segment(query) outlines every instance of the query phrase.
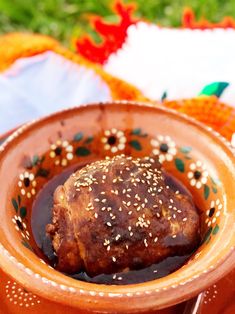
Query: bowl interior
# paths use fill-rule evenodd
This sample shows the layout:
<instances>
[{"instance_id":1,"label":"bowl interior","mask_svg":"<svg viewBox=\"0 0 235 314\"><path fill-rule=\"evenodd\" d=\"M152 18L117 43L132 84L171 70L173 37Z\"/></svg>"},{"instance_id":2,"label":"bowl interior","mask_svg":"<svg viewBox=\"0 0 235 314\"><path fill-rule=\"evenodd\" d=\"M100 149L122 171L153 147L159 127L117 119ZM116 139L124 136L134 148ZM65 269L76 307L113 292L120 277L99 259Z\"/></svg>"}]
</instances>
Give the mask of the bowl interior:
<instances>
[{"instance_id":1,"label":"bowl interior","mask_svg":"<svg viewBox=\"0 0 235 314\"><path fill-rule=\"evenodd\" d=\"M69 167L76 164L85 164L94 160L118 154L124 154L136 157L152 155L159 156L164 168L182 182L192 193L195 203L200 210L202 242L196 253L190 258L189 262L180 269L167 277L175 281L176 285L191 280L199 274L208 271L210 267L215 265L228 251L228 246L231 240L226 233L227 228L232 227L234 220L232 203L234 199L232 192L234 188L234 168L232 155L228 148L222 143L218 137L194 122L172 112L156 107L116 103L114 104L97 104L66 111L44 119L18 132L5 147L0 157L0 182L5 182L1 190L2 208L0 215L2 224L1 235L2 243L10 252L31 269L37 264L45 263L41 258L31 229L31 210L38 193L48 181ZM166 286L169 282L165 278L160 278L158 283ZM78 282L69 278L71 284L78 288ZM57 274L57 280L65 280L63 274ZM51 268L49 272L57 272Z\"/></svg>"}]
</instances>

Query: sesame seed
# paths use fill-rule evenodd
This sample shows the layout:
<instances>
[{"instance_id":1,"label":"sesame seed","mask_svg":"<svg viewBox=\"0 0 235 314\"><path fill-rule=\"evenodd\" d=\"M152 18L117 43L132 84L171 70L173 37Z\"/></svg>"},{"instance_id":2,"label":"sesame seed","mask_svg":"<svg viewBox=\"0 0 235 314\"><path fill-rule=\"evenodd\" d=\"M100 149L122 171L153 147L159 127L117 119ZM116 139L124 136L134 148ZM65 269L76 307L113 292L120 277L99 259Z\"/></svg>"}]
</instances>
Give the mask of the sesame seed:
<instances>
[{"instance_id":1,"label":"sesame seed","mask_svg":"<svg viewBox=\"0 0 235 314\"><path fill-rule=\"evenodd\" d=\"M105 240L103 244L104 246L108 246L106 245L110 244L110 240L106 239Z\"/></svg>"},{"instance_id":2,"label":"sesame seed","mask_svg":"<svg viewBox=\"0 0 235 314\"><path fill-rule=\"evenodd\" d=\"M121 212L122 210L122 208L120 206L118 210Z\"/></svg>"},{"instance_id":3,"label":"sesame seed","mask_svg":"<svg viewBox=\"0 0 235 314\"><path fill-rule=\"evenodd\" d=\"M111 222L107 222L107 224L106 222L107 226L111 227L112 226Z\"/></svg>"},{"instance_id":4,"label":"sesame seed","mask_svg":"<svg viewBox=\"0 0 235 314\"><path fill-rule=\"evenodd\" d=\"M152 206L154 207L152 208L157 208L159 206L156 204Z\"/></svg>"},{"instance_id":5,"label":"sesame seed","mask_svg":"<svg viewBox=\"0 0 235 314\"><path fill-rule=\"evenodd\" d=\"M129 248L129 246L127 244L126 247L127 251Z\"/></svg>"},{"instance_id":6,"label":"sesame seed","mask_svg":"<svg viewBox=\"0 0 235 314\"><path fill-rule=\"evenodd\" d=\"M129 202L128 202L125 204L129 207L131 204L130 200Z\"/></svg>"},{"instance_id":7,"label":"sesame seed","mask_svg":"<svg viewBox=\"0 0 235 314\"><path fill-rule=\"evenodd\" d=\"M105 191L102 191L100 194L104 195L105 193Z\"/></svg>"},{"instance_id":8,"label":"sesame seed","mask_svg":"<svg viewBox=\"0 0 235 314\"><path fill-rule=\"evenodd\" d=\"M122 280L122 277L119 277L116 279L121 280Z\"/></svg>"},{"instance_id":9,"label":"sesame seed","mask_svg":"<svg viewBox=\"0 0 235 314\"><path fill-rule=\"evenodd\" d=\"M156 243L158 241L158 237L155 237L154 242Z\"/></svg>"},{"instance_id":10,"label":"sesame seed","mask_svg":"<svg viewBox=\"0 0 235 314\"><path fill-rule=\"evenodd\" d=\"M155 273L156 273L159 271L157 270L152 271Z\"/></svg>"},{"instance_id":11,"label":"sesame seed","mask_svg":"<svg viewBox=\"0 0 235 314\"><path fill-rule=\"evenodd\" d=\"M133 232L130 232L130 236L132 237L133 236Z\"/></svg>"},{"instance_id":12,"label":"sesame seed","mask_svg":"<svg viewBox=\"0 0 235 314\"><path fill-rule=\"evenodd\" d=\"M101 210L101 211L105 211L106 207L102 207Z\"/></svg>"},{"instance_id":13,"label":"sesame seed","mask_svg":"<svg viewBox=\"0 0 235 314\"><path fill-rule=\"evenodd\" d=\"M116 279L117 275L115 273L113 276L113 279Z\"/></svg>"},{"instance_id":14,"label":"sesame seed","mask_svg":"<svg viewBox=\"0 0 235 314\"><path fill-rule=\"evenodd\" d=\"M170 203L174 204L172 203L174 203L173 199L170 199Z\"/></svg>"},{"instance_id":15,"label":"sesame seed","mask_svg":"<svg viewBox=\"0 0 235 314\"><path fill-rule=\"evenodd\" d=\"M187 220L186 216L184 219L183 217L183 221L187 221Z\"/></svg>"},{"instance_id":16,"label":"sesame seed","mask_svg":"<svg viewBox=\"0 0 235 314\"><path fill-rule=\"evenodd\" d=\"M95 199L93 200L97 202L101 201L97 198Z\"/></svg>"},{"instance_id":17,"label":"sesame seed","mask_svg":"<svg viewBox=\"0 0 235 314\"><path fill-rule=\"evenodd\" d=\"M178 190L175 192L176 195L180 193Z\"/></svg>"},{"instance_id":18,"label":"sesame seed","mask_svg":"<svg viewBox=\"0 0 235 314\"><path fill-rule=\"evenodd\" d=\"M98 217L98 214L96 213L95 212L94 216L97 220Z\"/></svg>"},{"instance_id":19,"label":"sesame seed","mask_svg":"<svg viewBox=\"0 0 235 314\"><path fill-rule=\"evenodd\" d=\"M121 235L119 233L115 238L116 242L117 241L121 238Z\"/></svg>"},{"instance_id":20,"label":"sesame seed","mask_svg":"<svg viewBox=\"0 0 235 314\"><path fill-rule=\"evenodd\" d=\"M110 251L110 246L107 246L107 251Z\"/></svg>"},{"instance_id":21,"label":"sesame seed","mask_svg":"<svg viewBox=\"0 0 235 314\"><path fill-rule=\"evenodd\" d=\"M160 213L157 212L156 214L159 219L160 217Z\"/></svg>"},{"instance_id":22,"label":"sesame seed","mask_svg":"<svg viewBox=\"0 0 235 314\"><path fill-rule=\"evenodd\" d=\"M116 262L116 258L114 257L112 257L113 262Z\"/></svg>"},{"instance_id":23,"label":"sesame seed","mask_svg":"<svg viewBox=\"0 0 235 314\"><path fill-rule=\"evenodd\" d=\"M177 235L172 235L172 238L176 238Z\"/></svg>"},{"instance_id":24,"label":"sesame seed","mask_svg":"<svg viewBox=\"0 0 235 314\"><path fill-rule=\"evenodd\" d=\"M163 202L160 198L159 202L162 206Z\"/></svg>"}]
</instances>

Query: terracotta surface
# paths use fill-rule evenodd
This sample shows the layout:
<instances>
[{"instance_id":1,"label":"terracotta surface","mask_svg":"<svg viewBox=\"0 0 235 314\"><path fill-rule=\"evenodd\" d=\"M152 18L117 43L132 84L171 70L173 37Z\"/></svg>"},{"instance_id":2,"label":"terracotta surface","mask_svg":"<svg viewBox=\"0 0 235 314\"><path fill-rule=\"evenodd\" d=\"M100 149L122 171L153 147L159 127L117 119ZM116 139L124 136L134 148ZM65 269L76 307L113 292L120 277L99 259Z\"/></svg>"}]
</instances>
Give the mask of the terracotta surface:
<instances>
[{"instance_id":1,"label":"terracotta surface","mask_svg":"<svg viewBox=\"0 0 235 314\"><path fill-rule=\"evenodd\" d=\"M65 111L40 121L15 133L12 140L8 143L0 157L0 180L4 180L5 184L1 192L5 196L1 204L5 210L0 213L3 228L0 232L1 242L5 249L0 245L1 254L0 263L3 270L14 277L5 287L6 298L10 300L10 308L14 305L17 311L23 306L20 298L21 288L13 288L15 280L26 289L24 299L36 299L37 303L30 301L38 312L41 306L45 312L48 307L56 313L56 309L66 312L66 306L77 307L76 313L86 313L85 309L92 311L114 313L138 313L168 306L192 297L219 279L235 265L231 249L235 245L232 233L234 222L233 204L234 176L235 172L233 155L216 134L213 134L199 125L173 113L159 108L122 103L117 103L112 105L97 105ZM204 213L202 217L203 225L204 243L188 264L169 276L147 283L130 286L107 287L99 285L93 285L76 281L62 275L42 263L30 249L35 250L35 244L31 234L30 223L30 212L34 196L42 185L62 169L85 158L102 158L106 155L112 155L120 152L104 145L101 139L106 137L105 131L114 129L122 131L127 140L124 152L133 156L142 156L152 154L160 154L164 167L185 183L192 192L199 207ZM165 154L159 150L159 146L164 141L176 148L176 152L170 150ZM193 181L193 174L196 170L201 172L200 180ZM61 147L59 155L54 156L55 145ZM23 186L25 177L30 179L30 185ZM24 313L31 307L26 302ZM74 156L68 158L68 152L72 150ZM36 297L29 295L30 290ZM33 174L30 178L27 173ZM71 308L68 313L73 313ZM15 299L19 299L15 305Z\"/></svg>"}]
</instances>

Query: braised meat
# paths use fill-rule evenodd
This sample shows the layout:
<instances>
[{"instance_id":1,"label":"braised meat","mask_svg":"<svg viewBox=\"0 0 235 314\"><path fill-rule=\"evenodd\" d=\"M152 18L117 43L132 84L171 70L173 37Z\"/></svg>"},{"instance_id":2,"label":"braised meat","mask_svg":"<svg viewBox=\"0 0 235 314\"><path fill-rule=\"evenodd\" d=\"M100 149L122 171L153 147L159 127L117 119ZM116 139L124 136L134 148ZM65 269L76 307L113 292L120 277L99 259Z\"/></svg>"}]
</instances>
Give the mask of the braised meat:
<instances>
[{"instance_id":1,"label":"braised meat","mask_svg":"<svg viewBox=\"0 0 235 314\"><path fill-rule=\"evenodd\" d=\"M54 193L53 219L51 224L47 226L47 232L51 237L53 246L58 258L57 270L72 274L84 270L91 276L103 273L113 273L133 269L143 268L160 261L169 256L184 255L192 252L198 244L199 238L199 216L191 198L174 191L168 186L166 186L160 164L157 159L149 157L141 158L132 158L121 155L92 163L72 174L63 186L59 186Z\"/></svg>"}]
</instances>

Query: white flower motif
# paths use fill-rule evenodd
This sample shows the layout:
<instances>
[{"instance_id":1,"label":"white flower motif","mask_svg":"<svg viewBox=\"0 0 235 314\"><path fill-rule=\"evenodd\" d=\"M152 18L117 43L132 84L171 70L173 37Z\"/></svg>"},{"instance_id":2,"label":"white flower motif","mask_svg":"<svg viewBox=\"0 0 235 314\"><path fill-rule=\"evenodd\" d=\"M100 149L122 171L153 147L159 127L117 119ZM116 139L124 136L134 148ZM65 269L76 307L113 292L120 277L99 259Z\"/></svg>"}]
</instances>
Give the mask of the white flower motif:
<instances>
[{"instance_id":1,"label":"white flower motif","mask_svg":"<svg viewBox=\"0 0 235 314\"><path fill-rule=\"evenodd\" d=\"M156 139L152 139L151 142L150 142L153 147L152 153L156 156L160 157L159 158L159 160L162 164L165 161L171 161L173 160L173 156L176 155L176 151L177 152L175 143L169 136L165 136L159 135Z\"/></svg>"},{"instance_id":2,"label":"white flower motif","mask_svg":"<svg viewBox=\"0 0 235 314\"><path fill-rule=\"evenodd\" d=\"M125 144L127 140L123 131L112 128L112 129L104 131L104 135L101 139L101 141L104 145L104 149L106 150L110 150L113 153L117 153L115 152L121 151L125 149Z\"/></svg>"},{"instance_id":3,"label":"white flower motif","mask_svg":"<svg viewBox=\"0 0 235 314\"><path fill-rule=\"evenodd\" d=\"M206 211L207 219L206 218L205 222L208 226L209 228L212 225L214 225L218 217L220 216L223 206L219 199L215 200L217 201L211 201L210 208L210 209Z\"/></svg>"},{"instance_id":4,"label":"white flower motif","mask_svg":"<svg viewBox=\"0 0 235 314\"><path fill-rule=\"evenodd\" d=\"M26 222L23 222L21 217L16 215L12 218L12 221L15 225L15 229L21 233L22 237L28 239L29 241L30 236L29 231L28 233L27 227L25 223Z\"/></svg>"},{"instance_id":5,"label":"white flower motif","mask_svg":"<svg viewBox=\"0 0 235 314\"><path fill-rule=\"evenodd\" d=\"M33 197L31 196L36 194L36 190L35 188L37 184L35 177L33 173L28 173L30 172L26 171L18 176L20 180L18 181L18 185L20 188L20 193L27 196L27 198L29 198Z\"/></svg>"},{"instance_id":6,"label":"white flower motif","mask_svg":"<svg viewBox=\"0 0 235 314\"><path fill-rule=\"evenodd\" d=\"M204 185L207 183L208 177L208 172L205 167L201 161L197 161L196 163L191 163L189 167L191 171L188 172L188 177L190 181L191 186L195 186L198 190L199 189Z\"/></svg>"},{"instance_id":7,"label":"white flower motif","mask_svg":"<svg viewBox=\"0 0 235 314\"><path fill-rule=\"evenodd\" d=\"M72 160L74 156L73 153L73 146L69 144L69 142L65 140L64 141L58 140L57 139L56 143L52 144L50 154L49 154L52 159L55 159L54 164L55 162L55 165L67 166L68 162L68 161Z\"/></svg>"}]
</instances>

